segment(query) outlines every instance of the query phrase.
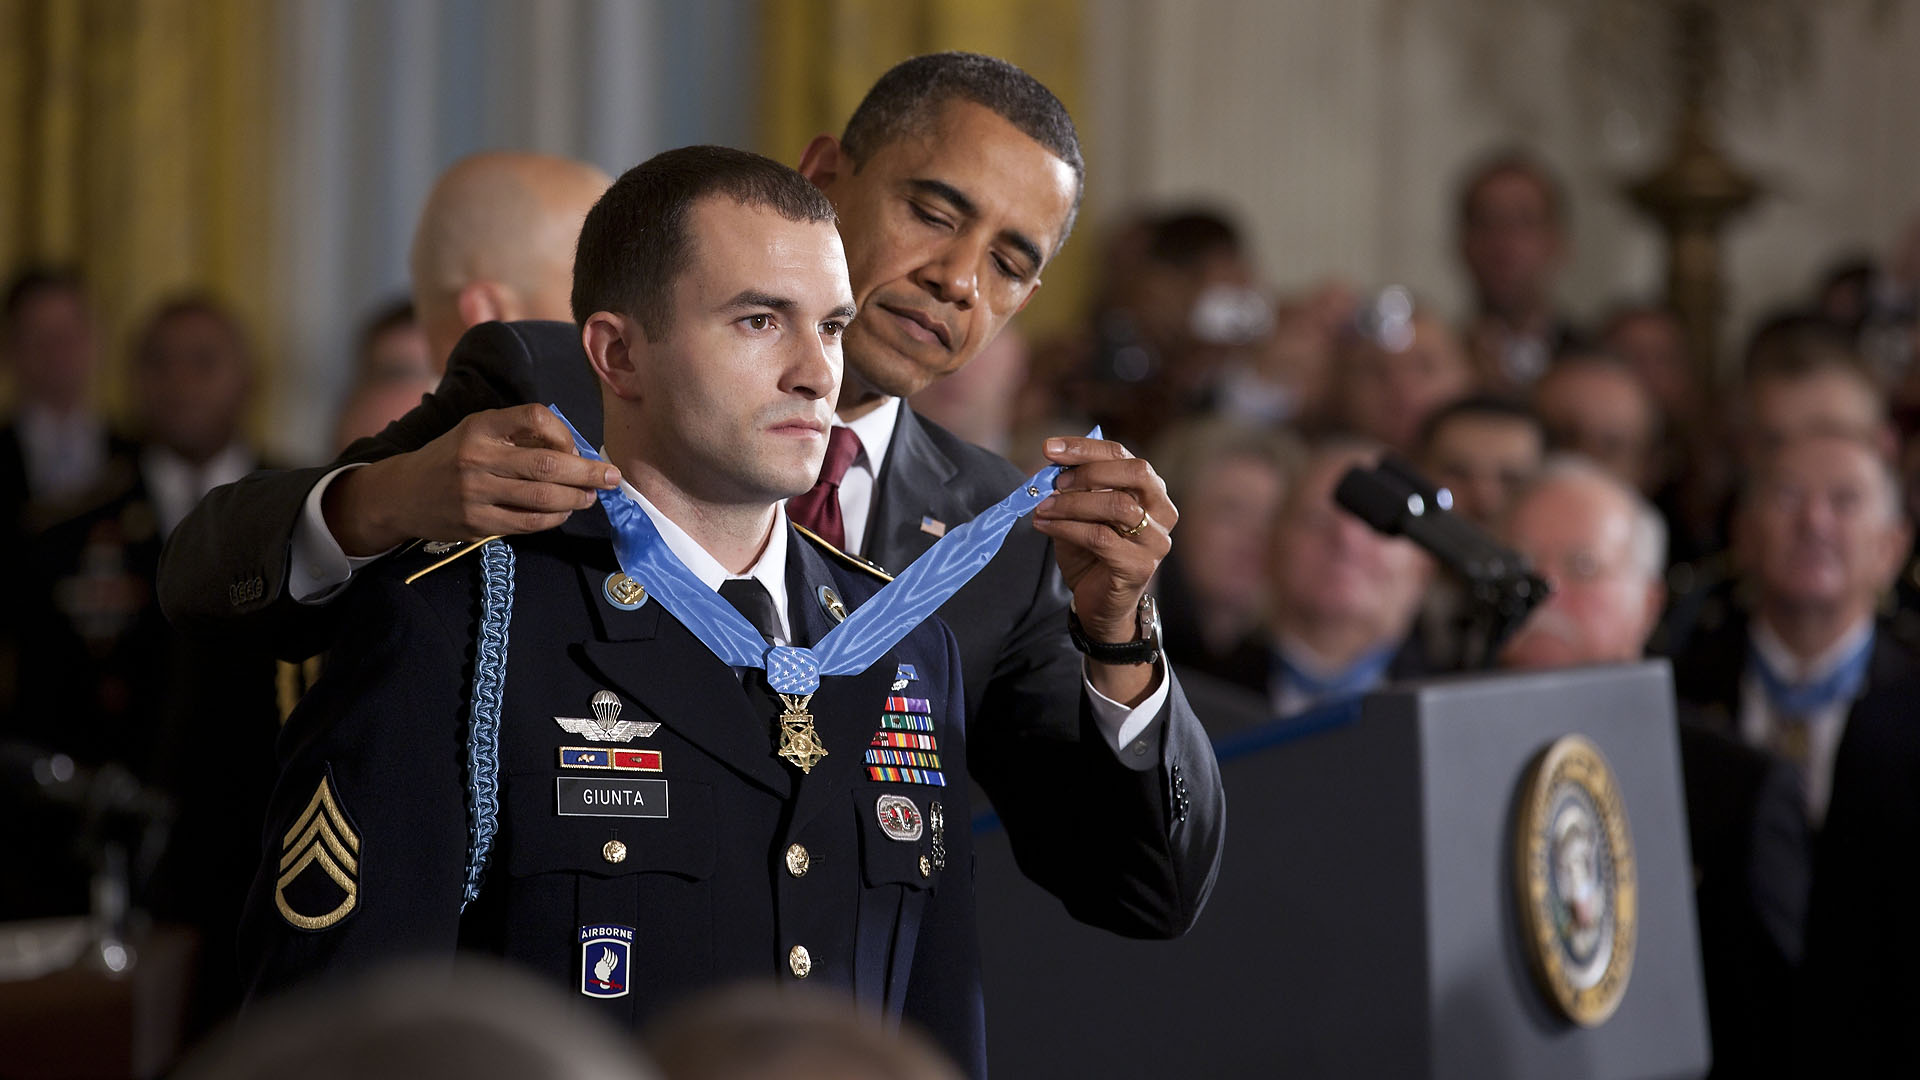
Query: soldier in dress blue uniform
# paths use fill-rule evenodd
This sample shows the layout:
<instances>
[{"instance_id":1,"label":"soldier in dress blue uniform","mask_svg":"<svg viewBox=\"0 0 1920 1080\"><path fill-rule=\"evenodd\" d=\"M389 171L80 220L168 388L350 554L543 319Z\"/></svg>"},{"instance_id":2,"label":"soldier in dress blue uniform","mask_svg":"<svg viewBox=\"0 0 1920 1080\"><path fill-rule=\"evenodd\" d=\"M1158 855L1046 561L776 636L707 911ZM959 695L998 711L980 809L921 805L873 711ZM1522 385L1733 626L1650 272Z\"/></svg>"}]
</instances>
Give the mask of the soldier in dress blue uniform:
<instances>
[{"instance_id":1,"label":"soldier in dress blue uniform","mask_svg":"<svg viewBox=\"0 0 1920 1080\"><path fill-rule=\"evenodd\" d=\"M549 532L462 548L430 543L381 565L350 598L349 623L368 632L342 643L281 737L281 770L241 939L256 993L408 955L468 949L496 953L575 989L585 1006L633 1026L698 988L745 977L837 987L877 1014L918 1021L974 1073L984 1066L964 760L966 728L957 644L938 619L920 623L858 675L826 676L804 708L770 693L761 670L731 667L658 597L621 571L610 515L597 505ZM588 355L604 389L606 453L668 551L777 645L811 646L881 588L879 577L789 525L778 500L808 490L820 466L841 374L840 333L855 312L831 204L797 172L743 151L691 147L661 155L624 175L587 218L573 297Z\"/></svg>"}]
</instances>

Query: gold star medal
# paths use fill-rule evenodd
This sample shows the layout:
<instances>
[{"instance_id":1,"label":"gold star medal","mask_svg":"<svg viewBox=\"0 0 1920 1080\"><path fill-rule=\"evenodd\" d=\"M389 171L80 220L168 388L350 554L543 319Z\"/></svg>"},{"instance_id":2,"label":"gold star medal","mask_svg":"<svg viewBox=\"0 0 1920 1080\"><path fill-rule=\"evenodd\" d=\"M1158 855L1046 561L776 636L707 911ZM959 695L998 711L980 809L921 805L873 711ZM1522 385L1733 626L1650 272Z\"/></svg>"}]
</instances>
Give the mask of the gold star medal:
<instances>
[{"instance_id":1,"label":"gold star medal","mask_svg":"<svg viewBox=\"0 0 1920 1080\"><path fill-rule=\"evenodd\" d=\"M780 746L777 754L806 773L829 753L820 741L815 729L813 716L808 710L812 694L796 695L781 693L780 697L786 710L778 717L780 725Z\"/></svg>"}]
</instances>

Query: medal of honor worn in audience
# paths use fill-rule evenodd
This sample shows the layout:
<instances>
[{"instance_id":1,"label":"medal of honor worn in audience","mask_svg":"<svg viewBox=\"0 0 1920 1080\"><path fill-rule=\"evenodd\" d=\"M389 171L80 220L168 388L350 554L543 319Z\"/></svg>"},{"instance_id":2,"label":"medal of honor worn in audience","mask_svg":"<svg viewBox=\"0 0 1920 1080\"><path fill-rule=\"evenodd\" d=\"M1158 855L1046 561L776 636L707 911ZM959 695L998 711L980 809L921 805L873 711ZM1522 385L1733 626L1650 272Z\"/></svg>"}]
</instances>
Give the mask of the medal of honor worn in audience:
<instances>
[{"instance_id":1,"label":"medal of honor worn in audience","mask_svg":"<svg viewBox=\"0 0 1920 1080\"><path fill-rule=\"evenodd\" d=\"M779 717L778 755L806 773L826 755L807 707L823 675L850 675L864 671L940 606L990 561L1016 520L1030 512L1050 493L1062 468L1050 465L1036 473L1008 496L946 535L897 577L809 648L769 644L748 620L682 564L667 547L646 511L620 489L600 490L599 497L615 533L614 548L621 569L728 666L764 668L768 685L780 695L786 709ZM578 454L589 460L603 460L554 405L548 408L570 427ZM1100 438L1097 426L1089 437Z\"/></svg>"}]
</instances>

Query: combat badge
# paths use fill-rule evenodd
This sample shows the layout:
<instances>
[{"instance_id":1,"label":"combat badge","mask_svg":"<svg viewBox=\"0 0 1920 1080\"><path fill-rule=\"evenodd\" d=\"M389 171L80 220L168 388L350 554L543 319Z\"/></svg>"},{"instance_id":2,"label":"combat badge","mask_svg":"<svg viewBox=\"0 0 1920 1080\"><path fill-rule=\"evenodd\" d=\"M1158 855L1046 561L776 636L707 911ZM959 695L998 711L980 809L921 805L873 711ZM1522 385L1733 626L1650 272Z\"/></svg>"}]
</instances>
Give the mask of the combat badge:
<instances>
[{"instance_id":1,"label":"combat badge","mask_svg":"<svg viewBox=\"0 0 1920 1080\"><path fill-rule=\"evenodd\" d=\"M888 837L897 841L916 841L922 836L923 824L918 806L908 797L888 794L879 796L876 805L876 813L879 825Z\"/></svg>"},{"instance_id":2,"label":"combat badge","mask_svg":"<svg viewBox=\"0 0 1920 1080\"><path fill-rule=\"evenodd\" d=\"M580 926L581 969L580 990L587 997L608 999L623 997L629 993L632 946L635 932L632 927L609 924Z\"/></svg>"},{"instance_id":3,"label":"combat badge","mask_svg":"<svg viewBox=\"0 0 1920 1080\"><path fill-rule=\"evenodd\" d=\"M284 837L274 900L283 917L291 926L315 932L332 927L347 917L357 905L359 837L341 809L333 791L330 774L323 774L315 793Z\"/></svg>"},{"instance_id":4,"label":"combat badge","mask_svg":"<svg viewBox=\"0 0 1920 1080\"><path fill-rule=\"evenodd\" d=\"M1631 834L1618 786L1604 755L1585 737L1570 735L1551 744L1530 768L1519 795L1516 828L1515 875L1523 934L1536 977L1552 1005L1576 1024L1594 1028L1609 1018L1618 1007L1630 978L1637 931L1637 880Z\"/></svg>"},{"instance_id":5,"label":"combat badge","mask_svg":"<svg viewBox=\"0 0 1920 1080\"><path fill-rule=\"evenodd\" d=\"M611 691L601 690L594 694L590 703L593 719L555 716L555 721L563 730L596 742L626 742L637 736L642 738L651 737L661 724L655 722L618 720L623 707L619 697Z\"/></svg>"}]
</instances>

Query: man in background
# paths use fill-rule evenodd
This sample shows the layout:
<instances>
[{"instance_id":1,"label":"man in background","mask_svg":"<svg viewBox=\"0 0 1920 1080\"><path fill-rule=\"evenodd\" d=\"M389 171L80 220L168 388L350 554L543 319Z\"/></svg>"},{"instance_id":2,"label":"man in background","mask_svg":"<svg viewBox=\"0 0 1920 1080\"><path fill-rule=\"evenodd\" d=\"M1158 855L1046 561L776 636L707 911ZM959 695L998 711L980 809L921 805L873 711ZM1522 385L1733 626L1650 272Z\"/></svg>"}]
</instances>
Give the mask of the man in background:
<instances>
[{"instance_id":1,"label":"man in background","mask_svg":"<svg viewBox=\"0 0 1920 1080\"><path fill-rule=\"evenodd\" d=\"M1464 336L1481 379L1489 390L1512 393L1525 391L1576 338L1570 323L1558 309L1554 287L1569 254L1566 199L1562 183L1540 161L1518 150L1494 154L1472 170L1462 187L1458 213L1460 252L1471 282L1475 309Z\"/></svg>"},{"instance_id":2,"label":"man in background","mask_svg":"<svg viewBox=\"0 0 1920 1080\"><path fill-rule=\"evenodd\" d=\"M1701 634L1675 659L1676 689L1720 730L1786 761L1798 779L1808 820L1816 832L1801 1003L1795 1014L1804 1069L1827 1075L1902 1075L1920 1065L1913 1043L1900 1035L1920 996L1902 973L1920 962L1920 934L1912 928L1906 900L1920 888L1913 860L1889 856L1920 844L1920 808L1913 802L1913 777L1920 774L1920 729L1912 723L1912 704L1920 690L1920 656L1893 623L1878 617L1880 599L1898 573L1912 536L1900 508L1898 481L1875 447L1848 434L1813 434L1791 439L1762 457L1742 497L1736 521L1736 563L1753 601L1714 631Z\"/></svg>"},{"instance_id":3,"label":"man in background","mask_svg":"<svg viewBox=\"0 0 1920 1080\"><path fill-rule=\"evenodd\" d=\"M1453 494L1453 510L1483 528L1492 528L1504 515L1513 495L1537 473L1545 452L1545 436L1539 419L1531 410L1506 398L1476 396L1458 400L1430 416L1420 439L1418 459L1427 476Z\"/></svg>"},{"instance_id":4,"label":"man in background","mask_svg":"<svg viewBox=\"0 0 1920 1080\"><path fill-rule=\"evenodd\" d=\"M1428 309L1413 306L1403 290L1389 289L1372 305L1375 314L1341 338L1335 361L1335 405L1338 422L1346 429L1405 455L1416 454L1418 438L1429 415L1473 390L1475 376L1454 332Z\"/></svg>"},{"instance_id":5,"label":"man in background","mask_svg":"<svg viewBox=\"0 0 1920 1080\"><path fill-rule=\"evenodd\" d=\"M1333 492L1349 468L1377 463L1380 452L1376 445L1349 440L1327 442L1312 451L1281 507L1272 552L1271 621L1264 647L1237 668L1233 681L1268 696L1273 715L1283 717L1350 700L1395 679L1422 674L1421 651L1409 642L1420 600L1431 574L1431 563L1409 540L1384 537L1334 503Z\"/></svg>"},{"instance_id":6,"label":"man in background","mask_svg":"<svg viewBox=\"0 0 1920 1080\"><path fill-rule=\"evenodd\" d=\"M1570 355L1557 360L1536 383L1533 399L1552 450L1574 452L1601 466L1642 493L1651 493L1661 481L1658 453L1660 436L1658 406L1636 374L1620 361L1602 355Z\"/></svg>"},{"instance_id":7,"label":"man in background","mask_svg":"<svg viewBox=\"0 0 1920 1080\"><path fill-rule=\"evenodd\" d=\"M424 331L436 371L443 371L455 344L468 328L484 322L568 318L574 249L585 214L611 182L605 172L585 163L548 155L519 152L486 152L464 158L443 173L426 199L415 234L409 262L416 318Z\"/></svg>"},{"instance_id":8,"label":"man in background","mask_svg":"<svg viewBox=\"0 0 1920 1080\"><path fill-rule=\"evenodd\" d=\"M1678 730L1715 1077L1739 1077L1773 1073L1786 1058L1792 1014L1792 972L1801 955L1809 871L1806 825L1791 772L1767 755L1704 727L1683 713ZM1508 668L1535 670L1639 660L1663 603L1664 527L1658 514L1641 495L1607 471L1578 458L1559 457L1521 492L1504 524L1505 539L1529 559L1554 588L1505 649L1501 658Z\"/></svg>"}]
</instances>

